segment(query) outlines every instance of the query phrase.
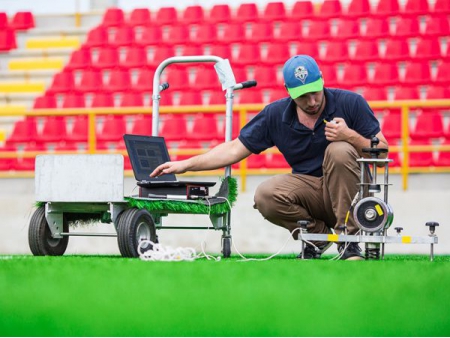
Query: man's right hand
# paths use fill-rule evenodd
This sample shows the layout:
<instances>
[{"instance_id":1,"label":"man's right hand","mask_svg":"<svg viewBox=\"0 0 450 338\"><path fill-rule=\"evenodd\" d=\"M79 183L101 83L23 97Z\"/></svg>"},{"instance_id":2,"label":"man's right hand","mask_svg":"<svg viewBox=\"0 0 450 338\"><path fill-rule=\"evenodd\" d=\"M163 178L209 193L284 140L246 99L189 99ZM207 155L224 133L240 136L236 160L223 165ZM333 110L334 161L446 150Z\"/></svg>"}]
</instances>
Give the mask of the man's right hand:
<instances>
[{"instance_id":1,"label":"man's right hand","mask_svg":"<svg viewBox=\"0 0 450 338\"><path fill-rule=\"evenodd\" d=\"M166 162L158 166L150 175L150 177L156 177L161 176L165 174L181 174L186 172L187 170L187 165L186 161L175 161L173 162Z\"/></svg>"}]
</instances>

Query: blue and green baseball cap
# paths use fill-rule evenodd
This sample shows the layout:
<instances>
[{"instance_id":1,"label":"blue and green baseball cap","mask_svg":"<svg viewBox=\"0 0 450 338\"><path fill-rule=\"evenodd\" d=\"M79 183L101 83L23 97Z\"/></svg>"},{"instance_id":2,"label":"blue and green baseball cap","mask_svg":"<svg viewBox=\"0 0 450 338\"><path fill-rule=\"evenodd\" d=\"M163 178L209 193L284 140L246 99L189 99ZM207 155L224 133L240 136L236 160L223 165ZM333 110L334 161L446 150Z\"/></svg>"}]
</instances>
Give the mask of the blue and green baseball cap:
<instances>
[{"instance_id":1,"label":"blue and green baseball cap","mask_svg":"<svg viewBox=\"0 0 450 338\"><path fill-rule=\"evenodd\" d=\"M283 74L285 85L292 99L295 99L306 93L319 91L323 90L323 82L322 75L316 62L313 58L307 55L297 55L290 58L284 65L283 70Z\"/></svg>"}]
</instances>

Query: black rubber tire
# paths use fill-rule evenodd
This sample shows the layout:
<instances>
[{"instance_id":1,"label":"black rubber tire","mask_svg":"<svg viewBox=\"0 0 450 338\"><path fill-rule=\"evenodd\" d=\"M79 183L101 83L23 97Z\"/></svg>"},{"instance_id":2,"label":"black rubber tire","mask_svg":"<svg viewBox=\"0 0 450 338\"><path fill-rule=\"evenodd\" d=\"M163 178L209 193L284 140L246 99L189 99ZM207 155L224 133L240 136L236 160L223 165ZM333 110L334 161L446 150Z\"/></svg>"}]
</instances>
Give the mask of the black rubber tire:
<instances>
[{"instance_id":1,"label":"black rubber tire","mask_svg":"<svg viewBox=\"0 0 450 338\"><path fill-rule=\"evenodd\" d=\"M37 209L32 216L30 221L28 235L29 247L34 256L60 256L64 254L68 245L69 237L65 236L61 238L53 238L49 226L45 217L45 207L43 206ZM68 223L63 216L63 232L68 232Z\"/></svg>"},{"instance_id":2,"label":"black rubber tire","mask_svg":"<svg viewBox=\"0 0 450 338\"><path fill-rule=\"evenodd\" d=\"M151 214L146 209L140 209L132 208L124 211L119 217L117 223L118 243L120 252L123 257L140 257L137 249L140 241L147 239L157 244L156 228ZM149 246L142 248L144 252L148 250L152 250L152 246L150 244Z\"/></svg>"},{"instance_id":3,"label":"black rubber tire","mask_svg":"<svg viewBox=\"0 0 450 338\"><path fill-rule=\"evenodd\" d=\"M222 253L224 258L229 258L231 254L231 237L222 237Z\"/></svg>"}]
</instances>

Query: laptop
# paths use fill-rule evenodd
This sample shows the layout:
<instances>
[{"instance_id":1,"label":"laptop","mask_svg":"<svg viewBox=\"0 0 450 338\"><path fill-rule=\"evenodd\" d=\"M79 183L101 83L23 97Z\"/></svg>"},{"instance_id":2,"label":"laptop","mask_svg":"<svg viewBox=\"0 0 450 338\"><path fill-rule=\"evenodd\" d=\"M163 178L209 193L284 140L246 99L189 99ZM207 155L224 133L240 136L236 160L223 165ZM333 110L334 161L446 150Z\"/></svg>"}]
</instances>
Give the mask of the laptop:
<instances>
[{"instance_id":1,"label":"laptop","mask_svg":"<svg viewBox=\"0 0 450 338\"><path fill-rule=\"evenodd\" d=\"M184 195L189 196L192 191L203 194L205 197L208 193L208 187L214 186L217 182L203 181L178 181L175 174L167 174L156 177L149 176L158 165L170 161L170 157L168 151L167 146L163 137L125 134L124 139L127 151L138 187L144 188L143 197L147 197L150 195L159 195L162 197L172 194L177 195Z\"/></svg>"}]
</instances>

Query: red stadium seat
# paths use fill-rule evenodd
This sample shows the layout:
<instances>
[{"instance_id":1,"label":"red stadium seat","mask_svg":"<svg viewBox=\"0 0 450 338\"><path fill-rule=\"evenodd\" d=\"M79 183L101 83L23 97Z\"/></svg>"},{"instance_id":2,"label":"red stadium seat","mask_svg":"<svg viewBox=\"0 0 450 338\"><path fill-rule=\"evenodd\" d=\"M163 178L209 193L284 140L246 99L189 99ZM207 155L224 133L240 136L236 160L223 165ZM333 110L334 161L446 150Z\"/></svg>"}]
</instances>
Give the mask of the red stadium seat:
<instances>
[{"instance_id":1,"label":"red stadium seat","mask_svg":"<svg viewBox=\"0 0 450 338\"><path fill-rule=\"evenodd\" d=\"M15 30L27 30L35 27L35 21L32 12L28 11L20 11L15 13L10 24L10 27Z\"/></svg>"},{"instance_id":2,"label":"red stadium seat","mask_svg":"<svg viewBox=\"0 0 450 338\"><path fill-rule=\"evenodd\" d=\"M425 61L438 60L442 57L441 52L440 42L438 37L428 37L426 38L420 38L417 42L416 50L413 58L416 60L421 60Z\"/></svg>"},{"instance_id":3,"label":"red stadium seat","mask_svg":"<svg viewBox=\"0 0 450 338\"><path fill-rule=\"evenodd\" d=\"M14 170L16 167L17 159L13 158L0 158L0 171L5 171ZM16 147L12 145L6 145L0 147L0 152L14 152L16 151Z\"/></svg>"},{"instance_id":4,"label":"red stadium seat","mask_svg":"<svg viewBox=\"0 0 450 338\"><path fill-rule=\"evenodd\" d=\"M384 18L377 17L371 16L373 17L368 18L365 24L365 28L363 32L361 37L367 39L376 39L385 38L390 35L390 28L388 19Z\"/></svg>"},{"instance_id":5,"label":"red stadium seat","mask_svg":"<svg viewBox=\"0 0 450 338\"><path fill-rule=\"evenodd\" d=\"M144 47L136 46L132 46L127 48L124 58L120 62L120 66L127 69L131 69L135 68L140 69L146 66L147 64L147 52L145 48Z\"/></svg>"},{"instance_id":6,"label":"red stadium seat","mask_svg":"<svg viewBox=\"0 0 450 338\"><path fill-rule=\"evenodd\" d=\"M396 37L406 38L410 38L415 37L420 35L420 30L419 21L417 17L401 17L396 23L395 27L395 31L393 35Z\"/></svg>"},{"instance_id":7,"label":"red stadium seat","mask_svg":"<svg viewBox=\"0 0 450 338\"><path fill-rule=\"evenodd\" d=\"M257 169L266 168L267 166L267 158L266 154L262 153L264 154L253 154L248 157L247 158L247 168L252 169Z\"/></svg>"},{"instance_id":8,"label":"red stadium seat","mask_svg":"<svg viewBox=\"0 0 450 338\"><path fill-rule=\"evenodd\" d=\"M381 86L381 87L397 85L399 81L399 77L397 65L392 62L379 62L374 65L374 72L372 77L369 77L369 81L370 85L375 86Z\"/></svg>"},{"instance_id":9,"label":"red stadium seat","mask_svg":"<svg viewBox=\"0 0 450 338\"><path fill-rule=\"evenodd\" d=\"M97 133L96 137L99 142L117 142L122 140L123 136L126 132L126 125L124 119L118 118L113 117L115 116L107 116L104 121Z\"/></svg>"},{"instance_id":10,"label":"red stadium seat","mask_svg":"<svg viewBox=\"0 0 450 338\"><path fill-rule=\"evenodd\" d=\"M390 112L386 114L385 114L381 123L381 129L383 133L383 134L389 142L390 143L394 144L398 140L401 138L401 129L402 125L401 114L394 112Z\"/></svg>"},{"instance_id":11,"label":"red stadium seat","mask_svg":"<svg viewBox=\"0 0 450 338\"><path fill-rule=\"evenodd\" d=\"M208 54L211 55L213 55L221 57L225 59L230 59L231 57L231 50L229 45L227 44L216 44L212 45Z\"/></svg>"},{"instance_id":12,"label":"red stadium seat","mask_svg":"<svg viewBox=\"0 0 450 338\"><path fill-rule=\"evenodd\" d=\"M238 7L236 13L236 14L233 18L234 23L235 22L255 22L259 21L259 11L257 6L256 3L241 3Z\"/></svg>"},{"instance_id":13,"label":"red stadium seat","mask_svg":"<svg viewBox=\"0 0 450 338\"><path fill-rule=\"evenodd\" d=\"M31 157L19 157L15 165L15 169L21 171L31 171L35 170L35 156ZM42 152L46 150L44 145L30 143L30 144L26 145L24 149L24 151L29 152Z\"/></svg>"},{"instance_id":14,"label":"red stadium seat","mask_svg":"<svg viewBox=\"0 0 450 338\"><path fill-rule=\"evenodd\" d=\"M444 127L443 118L437 109L429 112L422 112L418 114L416 119L415 124L410 133L411 139L416 140L423 140L438 139L444 137Z\"/></svg>"},{"instance_id":15,"label":"red stadium seat","mask_svg":"<svg viewBox=\"0 0 450 338\"><path fill-rule=\"evenodd\" d=\"M134 27L126 26L122 26L117 28L114 34L114 35L109 38L109 45L115 47L128 47L134 44L135 36L135 32L133 28Z\"/></svg>"},{"instance_id":16,"label":"red stadium seat","mask_svg":"<svg viewBox=\"0 0 450 338\"><path fill-rule=\"evenodd\" d=\"M9 24L8 20L8 16L7 13L3 12L0 12L0 29L7 29Z\"/></svg>"},{"instance_id":17,"label":"red stadium seat","mask_svg":"<svg viewBox=\"0 0 450 338\"><path fill-rule=\"evenodd\" d=\"M162 42L162 31L160 27L158 26L146 26L142 28L142 32L139 34L135 36L135 44L139 46L145 47L150 46L157 45Z\"/></svg>"},{"instance_id":18,"label":"red stadium seat","mask_svg":"<svg viewBox=\"0 0 450 338\"><path fill-rule=\"evenodd\" d=\"M387 38L386 41L385 51L383 55L380 55L382 60L401 61L408 60L410 57L409 47L408 43L405 39L391 38Z\"/></svg>"},{"instance_id":19,"label":"red stadium seat","mask_svg":"<svg viewBox=\"0 0 450 338\"><path fill-rule=\"evenodd\" d=\"M166 82L168 82L171 89L174 90L181 90L186 89L189 85L189 75L186 69L169 68L168 70L167 68L167 75Z\"/></svg>"},{"instance_id":20,"label":"red stadium seat","mask_svg":"<svg viewBox=\"0 0 450 338\"><path fill-rule=\"evenodd\" d=\"M66 93L63 100L62 104L62 108L84 108L85 106L85 100L83 95L82 94L74 93Z\"/></svg>"},{"instance_id":21,"label":"red stadium seat","mask_svg":"<svg viewBox=\"0 0 450 338\"><path fill-rule=\"evenodd\" d=\"M283 155L279 153L271 153L273 154L268 154L267 157L266 168L271 169L275 169L290 168L290 167Z\"/></svg>"},{"instance_id":22,"label":"red stadium seat","mask_svg":"<svg viewBox=\"0 0 450 338\"><path fill-rule=\"evenodd\" d=\"M304 39L317 41L318 40L329 40L331 37L330 22L327 20L314 20L309 22L309 26L308 27L307 32L303 37Z\"/></svg>"},{"instance_id":23,"label":"red stadium seat","mask_svg":"<svg viewBox=\"0 0 450 338\"><path fill-rule=\"evenodd\" d=\"M11 133L6 139L6 143L10 144L15 143L29 143L34 141L37 135L37 127L35 119L26 119L20 120L15 122Z\"/></svg>"},{"instance_id":24,"label":"red stadium seat","mask_svg":"<svg viewBox=\"0 0 450 338\"><path fill-rule=\"evenodd\" d=\"M199 90L212 89L216 89L220 88L220 83L218 77L218 76L215 70L209 67L207 68L199 68L199 70L197 73L195 80L195 87L199 89Z\"/></svg>"},{"instance_id":25,"label":"red stadium seat","mask_svg":"<svg viewBox=\"0 0 450 338\"><path fill-rule=\"evenodd\" d=\"M148 26L151 22L151 11L147 8L136 8L131 11L131 12L128 18L128 20L126 20L126 24L133 27L140 26Z\"/></svg>"},{"instance_id":26,"label":"red stadium seat","mask_svg":"<svg viewBox=\"0 0 450 338\"><path fill-rule=\"evenodd\" d=\"M188 26L183 25L172 25L169 30L169 32L166 39L163 34L163 42L171 46L176 45L182 45L186 43L190 39Z\"/></svg>"},{"instance_id":27,"label":"red stadium seat","mask_svg":"<svg viewBox=\"0 0 450 338\"><path fill-rule=\"evenodd\" d=\"M93 58L92 62L92 66L97 69L110 69L115 68L119 66L119 56L118 49L113 47L103 47L98 49L98 56L97 58Z\"/></svg>"},{"instance_id":28,"label":"red stadium seat","mask_svg":"<svg viewBox=\"0 0 450 338\"><path fill-rule=\"evenodd\" d=\"M242 42L242 41L245 37L245 26L239 23L230 23L225 26L224 29L223 35L219 36L218 37L218 41L221 43L226 44Z\"/></svg>"},{"instance_id":29,"label":"red stadium seat","mask_svg":"<svg viewBox=\"0 0 450 338\"><path fill-rule=\"evenodd\" d=\"M341 77L340 86L344 88L352 89L359 86L359 87L363 86L367 84L367 70L365 64L355 63L348 63L344 66L342 78Z\"/></svg>"},{"instance_id":30,"label":"red stadium seat","mask_svg":"<svg viewBox=\"0 0 450 338\"><path fill-rule=\"evenodd\" d=\"M370 1L368 0L351 0L345 12L345 16L350 17L355 19L362 18L369 18L372 14Z\"/></svg>"},{"instance_id":31,"label":"red stadium seat","mask_svg":"<svg viewBox=\"0 0 450 338\"><path fill-rule=\"evenodd\" d=\"M17 48L17 45L15 33L12 29L6 28L0 30L0 51L9 51L9 50Z\"/></svg>"},{"instance_id":32,"label":"red stadium seat","mask_svg":"<svg viewBox=\"0 0 450 338\"><path fill-rule=\"evenodd\" d=\"M119 103L119 107L140 107L144 105L143 97L141 93L139 92L126 92L121 95L121 97Z\"/></svg>"},{"instance_id":33,"label":"red stadium seat","mask_svg":"<svg viewBox=\"0 0 450 338\"><path fill-rule=\"evenodd\" d=\"M140 69L139 74L137 78L136 83L133 84L132 89L135 90L143 92L144 91L152 92L153 86L153 81L154 71L153 71L149 69Z\"/></svg>"},{"instance_id":34,"label":"red stadium seat","mask_svg":"<svg viewBox=\"0 0 450 338\"><path fill-rule=\"evenodd\" d=\"M228 23L232 21L232 13L229 5L227 4L216 4L214 5L213 5L209 12L209 14L206 20L210 23L214 24L223 23Z\"/></svg>"},{"instance_id":35,"label":"red stadium seat","mask_svg":"<svg viewBox=\"0 0 450 338\"><path fill-rule=\"evenodd\" d=\"M450 35L450 24L447 15L443 15L441 14L439 15L437 14L432 16L428 16L425 21L424 37L425 36L434 36L438 37L442 36L446 36Z\"/></svg>"},{"instance_id":36,"label":"red stadium seat","mask_svg":"<svg viewBox=\"0 0 450 338\"><path fill-rule=\"evenodd\" d=\"M337 76L337 72L336 68L334 64L323 64L325 65L320 65L320 71L321 69L323 79L326 87L334 87L338 85Z\"/></svg>"},{"instance_id":37,"label":"red stadium seat","mask_svg":"<svg viewBox=\"0 0 450 338\"><path fill-rule=\"evenodd\" d=\"M376 8L373 12L373 16L374 15L385 18L387 17L391 17L399 15L400 10L399 1L397 0L379 0L377 3Z\"/></svg>"},{"instance_id":38,"label":"red stadium seat","mask_svg":"<svg viewBox=\"0 0 450 338\"><path fill-rule=\"evenodd\" d=\"M449 86L441 85L430 85L426 87L425 95L425 99L429 100L432 99L445 99L449 97L450 97L450 91L448 87Z\"/></svg>"},{"instance_id":39,"label":"red stadium seat","mask_svg":"<svg viewBox=\"0 0 450 338\"><path fill-rule=\"evenodd\" d=\"M418 100L420 99L419 88L416 86L409 86L399 85L394 88L394 92L393 97L394 100Z\"/></svg>"},{"instance_id":40,"label":"red stadium seat","mask_svg":"<svg viewBox=\"0 0 450 338\"><path fill-rule=\"evenodd\" d=\"M427 61L423 62L411 61L406 64L404 77L400 79L400 82L404 84L418 85L422 84L426 84L431 82L431 76L430 67Z\"/></svg>"},{"instance_id":41,"label":"red stadium seat","mask_svg":"<svg viewBox=\"0 0 450 338\"><path fill-rule=\"evenodd\" d=\"M178 23L178 13L175 7L162 7L157 10L155 19L153 23L160 26L167 25L171 26Z\"/></svg>"},{"instance_id":42,"label":"red stadium seat","mask_svg":"<svg viewBox=\"0 0 450 338\"><path fill-rule=\"evenodd\" d=\"M35 139L37 143L47 143L51 142L53 143L61 141L66 138L67 134L66 122L64 118L57 116L47 116L44 121L42 130L38 133Z\"/></svg>"},{"instance_id":43,"label":"red stadium seat","mask_svg":"<svg viewBox=\"0 0 450 338\"><path fill-rule=\"evenodd\" d=\"M450 151L445 151L441 150L443 151L439 151L436 159L434 165L437 166L441 167L445 166L446 167L450 167ZM450 146L450 139L446 139L440 144L443 146Z\"/></svg>"},{"instance_id":44,"label":"red stadium seat","mask_svg":"<svg viewBox=\"0 0 450 338\"><path fill-rule=\"evenodd\" d=\"M276 38L277 41L282 42L297 42L302 35L302 26L301 22L295 21L285 21L281 23L280 23L278 36Z\"/></svg>"},{"instance_id":45,"label":"red stadium seat","mask_svg":"<svg viewBox=\"0 0 450 338\"><path fill-rule=\"evenodd\" d=\"M106 28L102 26L97 26L89 31L87 35L86 40L83 45L85 47L102 47L107 45L109 36L108 37L108 32Z\"/></svg>"},{"instance_id":46,"label":"red stadium seat","mask_svg":"<svg viewBox=\"0 0 450 338\"><path fill-rule=\"evenodd\" d=\"M187 135L187 121L185 116L178 114L171 116L165 116L162 126L160 126L160 130L159 135L165 138L166 141L180 141L185 139Z\"/></svg>"},{"instance_id":47,"label":"red stadium seat","mask_svg":"<svg viewBox=\"0 0 450 338\"><path fill-rule=\"evenodd\" d=\"M317 14L318 17L330 19L328 18L337 18L342 16L342 6L340 0L324 0L321 5L318 13Z\"/></svg>"},{"instance_id":48,"label":"red stadium seat","mask_svg":"<svg viewBox=\"0 0 450 338\"><path fill-rule=\"evenodd\" d=\"M247 40L252 43L271 42L275 39L274 38L272 24L268 22L260 22L252 24L251 33Z\"/></svg>"},{"instance_id":49,"label":"red stadium seat","mask_svg":"<svg viewBox=\"0 0 450 338\"><path fill-rule=\"evenodd\" d=\"M319 58L319 43L318 43L314 41L305 41L298 45L296 52L296 54L304 54L309 55L314 58L318 60Z\"/></svg>"},{"instance_id":50,"label":"red stadium seat","mask_svg":"<svg viewBox=\"0 0 450 338\"><path fill-rule=\"evenodd\" d=\"M103 85L102 75L100 71L96 70L85 69L81 75L81 77L80 82L75 84L75 89L79 92L96 92L102 89Z\"/></svg>"},{"instance_id":51,"label":"red stadium seat","mask_svg":"<svg viewBox=\"0 0 450 338\"><path fill-rule=\"evenodd\" d=\"M114 98L112 94L111 93L101 92L96 92L98 93L94 93L91 104L91 107L97 108L102 107L114 107Z\"/></svg>"},{"instance_id":52,"label":"red stadium seat","mask_svg":"<svg viewBox=\"0 0 450 338\"><path fill-rule=\"evenodd\" d=\"M270 44L269 44L267 48L267 53L266 57L262 59L262 63L269 65L283 65L286 61L290 54L290 49L288 45L289 44L283 43L275 42Z\"/></svg>"},{"instance_id":53,"label":"red stadium seat","mask_svg":"<svg viewBox=\"0 0 450 338\"><path fill-rule=\"evenodd\" d=\"M57 101L55 96L54 95L50 95L46 93L45 95L37 97L36 98L33 104L33 109L53 109L57 108Z\"/></svg>"},{"instance_id":54,"label":"red stadium seat","mask_svg":"<svg viewBox=\"0 0 450 338\"><path fill-rule=\"evenodd\" d=\"M110 73L109 77L109 81L105 82L102 89L105 91L113 93L114 92L123 92L129 90L131 86L131 79L130 72L127 70L117 69L113 69Z\"/></svg>"},{"instance_id":55,"label":"red stadium seat","mask_svg":"<svg viewBox=\"0 0 450 338\"><path fill-rule=\"evenodd\" d=\"M75 117L72 127L70 131L67 135L66 137L66 141L72 143L83 142L83 143L88 141L88 120L87 116L83 115L80 115Z\"/></svg>"},{"instance_id":56,"label":"red stadium seat","mask_svg":"<svg viewBox=\"0 0 450 338\"><path fill-rule=\"evenodd\" d=\"M361 94L367 101L387 101L387 92L385 88L381 87L368 86L363 88L363 90Z\"/></svg>"},{"instance_id":57,"label":"red stadium seat","mask_svg":"<svg viewBox=\"0 0 450 338\"><path fill-rule=\"evenodd\" d=\"M159 46L159 47L155 49L153 55L152 53L151 59L148 60L148 66L156 68L161 62L170 57L171 57L175 56L174 49L170 46Z\"/></svg>"},{"instance_id":58,"label":"red stadium seat","mask_svg":"<svg viewBox=\"0 0 450 338\"><path fill-rule=\"evenodd\" d=\"M446 14L450 14L450 2L447 0L436 0L433 7L433 13Z\"/></svg>"},{"instance_id":59,"label":"red stadium seat","mask_svg":"<svg viewBox=\"0 0 450 338\"><path fill-rule=\"evenodd\" d=\"M292 7L291 11L288 14L288 15L287 19L289 20L298 22L303 20L312 18L315 14L313 2L309 0L302 0L300 1L296 1Z\"/></svg>"},{"instance_id":60,"label":"red stadium seat","mask_svg":"<svg viewBox=\"0 0 450 338\"><path fill-rule=\"evenodd\" d=\"M421 151L419 152L410 152L409 155L409 166L412 167L428 167L434 165L433 154L431 151ZM431 145L431 142L425 142L421 140L420 141L416 140L412 140L409 145L412 146L418 146Z\"/></svg>"},{"instance_id":61,"label":"red stadium seat","mask_svg":"<svg viewBox=\"0 0 450 338\"><path fill-rule=\"evenodd\" d=\"M253 76L252 78L257 81L257 88L271 88L277 85L277 67L273 65L259 65L254 67L253 72ZM244 91L241 95L245 95L248 91Z\"/></svg>"},{"instance_id":62,"label":"red stadium seat","mask_svg":"<svg viewBox=\"0 0 450 338\"><path fill-rule=\"evenodd\" d=\"M335 39L345 40L350 39L358 39L360 36L360 26L359 21L354 19L355 18L351 18L349 19L338 19L337 22L337 27L336 32L334 36Z\"/></svg>"},{"instance_id":63,"label":"red stadium seat","mask_svg":"<svg viewBox=\"0 0 450 338\"><path fill-rule=\"evenodd\" d=\"M429 3L428 5L428 0L406 0L405 4L401 12L401 15L415 16L420 15L425 15L429 14L430 10Z\"/></svg>"},{"instance_id":64,"label":"red stadium seat","mask_svg":"<svg viewBox=\"0 0 450 338\"><path fill-rule=\"evenodd\" d=\"M278 1L274 1L272 2L268 2L265 6L262 15L261 15L260 19L270 23L277 22L282 22L286 20L286 8L284 2Z\"/></svg>"},{"instance_id":65,"label":"red stadium seat","mask_svg":"<svg viewBox=\"0 0 450 338\"><path fill-rule=\"evenodd\" d=\"M436 75L433 80L433 83L443 85L450 86L450 73L449 68L450 70L450 59L441 62L437 67Z\"/></svg>"},{"instance_id":66,"label":"red stadium seat","mask_svg":"<svg viewBox=\"0 0 450 338\"><path fill-rule=\"evenodd\" d=\"M206 141L219 140L223 138L223 137L219 132L217 120L215 114L195 114L193 121L192 130L189 134L189 139L201 141Z\"/></svg>"},{"instance_id":67,"label":"red stadium seat","mask_svg":"<svg viewBox=\"0 0 450 338\"><path fill-rule=\"evenodd\" d=\"M137 115L133 120L131 128L131 134L136 135L152 135L152 116L150 115Z\"/></svg>"},{"instance_id":68,"label":"red stadium seat","mask_svg":"<svg viewBox=\"0 0 450 338\"><path fill-rule=\"evenodd\" d=\"M346 42L347 41L331 40L326 45L325 55L324 56L320 58L321 63L330 63L332 64L347 61L349 57L348 50L348 46Z\"/></svg>"},{"instance_id":69,"label":"red stadium seat","mask_svg":"<svg viewBox=\"0 0 450 338\"><path fill-rule=\"evenodd\" d=\"M84 69L91 67L91 52L89 48L83 48L75 50L71 53L69 61L65 67L65 69L69 70L73 70Z\"/></svg>"},{"instance_id":70,"label":"red stadium seat","mask_svg":"<svg viewBox=\"0 0 450 338\"><path fill-rule=\"evenodd\" d=\"M218 37L217 38L217 33L216 26L212 24L206 23L202 24L199 24L199 26L197 26L197 30L194 39L191 39L190 43L200 45L210 44L215 43Z\"/></svg>"},{"instance_id":71,"label":"red stadium seat","mask_svg":"<svg viewBox=\"0 0 450 338\"><path fill-rule=\"evenodd\" d=\"M204 10L202 6L198 5L191 5L186 7L183 11L180 19L179 22L185 25L199 24L203 22L204 20Z\"/></svg>"},{"instance_id":72,"label":"red stadium seat","mask_svg":"<svg viewBox=\"0 0 450 338\"><path fill-rule=\"evenodd\" d=\"M239 95L237 98L236 103L239 104L259 104L263 103L262 90L257 90L256 88L252 88L244 91L238 91ZM260 88L259 82L258 84L258 88Z\"/></svg>"},{"instance_id":73,"label":"red stadium seat","mask_svg":"<svg viewBox=\"0 0 450 338\"><path fill-rule=\"evenodd\" d=\"M177 150L184 151L191 150L197 152L199 152L195 154L194 153L188 154L183 154L171 155L171 159L172 161L176 160L177 161L184 160L196 155L201 152L199 151L203 151L202 142L197 140L184 140L180 142L179 142L177 146Z\"/></svg>"},{"instance_id":74,"label":"red stadium seat","mask_svg":"<svg viewBox=\"0 0 450 338\"><path fill-rule=\"evenodd\" d=\"M236 57L232 57L231 64L239 66L243 66L252 65L261 61L260 50L259 45L257 44L247 43L239 46L239 49Z\"/></svg>"},{"instance_id":75,"label":"red stadium seat","mask_svg":"<svg viewBox=\"0 0 450 338\"><path fill-rule=\"evenodd\" d=\"M53 77L52 82L50 86L47 90L47 93L52 94L50 95L61 93L66 93L73 90L75 82L74 81L74 76L72 72L70 71L61 71L63 72L56 73Z\"/></svg>"},{"instance_id":76,"label":"red stadium seat","mask_svg":"<svg viewBox=\"0 0 450 338\"><path fill-rule=\"evenodd\" d=\"M354 53L350 55L350 59L354 62L373 62L379 60L379 53L378 44L376 40L370 39L361 39L356 42Z\"/></svg>"},{"instance_id":77,"label":"red stadium seat","mask_svg":"<svg viewBox=\"0 0 450 338\"><path fill-rule=\"evenodd\" d=\"M120 8L107 8L102 18L101 25L101 26L109 28L112 27L118 27L122 26L125 22L124 13L122 9Z\"/></svg>"}]
</instances>

